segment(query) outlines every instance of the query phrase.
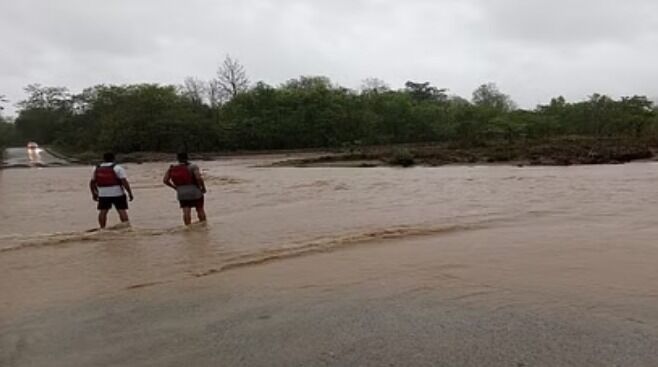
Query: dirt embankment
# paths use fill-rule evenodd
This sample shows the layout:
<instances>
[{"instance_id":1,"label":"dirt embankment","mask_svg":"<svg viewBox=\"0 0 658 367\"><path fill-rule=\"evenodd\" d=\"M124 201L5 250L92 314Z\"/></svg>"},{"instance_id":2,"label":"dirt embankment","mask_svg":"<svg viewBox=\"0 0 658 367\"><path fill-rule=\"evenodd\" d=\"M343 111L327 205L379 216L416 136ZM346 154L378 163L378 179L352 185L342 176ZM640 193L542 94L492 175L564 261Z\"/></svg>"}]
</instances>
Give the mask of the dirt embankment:
<instances>
[{"instance_id":1,"label":"dirt embankment","mask_svg":"<svg viewBox=\"0 0 658 367\"><path fill-rule=\"evenodd\" d=\"M637 160L646 160L654 157L654 148L645 142L613 139L567 138L539 141L528 141L512 144L504 142L468 147L445 144L419 144L360 148L348 153L329 154L314 158L288 160L275 164L281 166L344 166L361 167L384 166L410 166L414 165L437 166L452 164L504 164L527 165L565 165L588 164L619 164Z\"/></svg>"},{"instance_id":2,"label":"dirt embankment","mask_svg":"<svg viewBox=\"0 0 658 367\"><path fill-rule=\"evenodd\" d=\"M160 162L172 162L176 160L176 155L172 153L152 152L134 152L130 153L117 153L117 161L124 163L135 163ZM102 159L103 154L94 152L68 152L62 153L62 150L58 150L58 155L65 156L69 162L76 164L98 164ZM214 160L221 154L215 153L197 153L190 156L195 160Z\"/></svg>"},{"instance_id":3,"label":"dirt embankment","mask_svg":"<svg viewBox=\"0 0 658 367\"><path fill-rule=\"evenodd\" d=\"M406 144L360 147L354 147L347 149L318 149L211 152L190 153L191 159L197 161L209 161L225 157L235 157L261 155L271 155L282 156L281 161L272 166L316 167L321 166L356 167L397 166L411 166L415 165L436 166L455 164L503 164L526 165L618 164L638 160L653 159L658 148L653 144L638 140L610 139L600 139L577 137L509 143L502 141L473 146L440 143L418 144ZM167 162L175 161L175 154L159 152L133 152L116 154L118 161L126 163ZM97 163L103 154L92 152L72 153L59 149L71 163L88 164Z\"/></svg>"},{"instance_id":4,"label":"dirt embankment","mask_svg":"<svg viewBox=\"0 0 658 367\"><path fill-rule=\"evenodd\" d=\"M337 154L342 152L340 150L324 149L300 149L298 150L273 150L251 151L228 151L206 152L190 152L190 159L194 161L212 161L228 157L235 158L257 156L268 156L281 157L281 159L306 158L312 157L315 158L329 154ZM141 152L121 153L116 153L117 162L128 163L167 162L172 162L176 161L176 154L163 152ZM73 152L62 149L58 149L60 154L64 154L71 163L82 164L97 164L101 159L104 153L96 152Z\"/></svg>"}]
</instances>

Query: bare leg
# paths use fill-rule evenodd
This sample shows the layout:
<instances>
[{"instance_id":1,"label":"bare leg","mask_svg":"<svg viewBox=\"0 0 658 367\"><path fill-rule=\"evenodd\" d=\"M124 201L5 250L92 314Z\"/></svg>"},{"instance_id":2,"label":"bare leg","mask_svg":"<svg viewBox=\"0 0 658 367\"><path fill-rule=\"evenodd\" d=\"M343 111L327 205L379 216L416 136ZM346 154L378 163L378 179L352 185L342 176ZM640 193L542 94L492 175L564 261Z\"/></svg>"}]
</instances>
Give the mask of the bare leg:
<instances>
[{"instance_id":1,"label":"bare leg","mask_svg":"<svg viewBox=\"0 0 658 367\"><path fill-rule=\"evenodd\" d=\"M206 222L206 214L204 209L202 206L201 208L197 207L196 210L197 216L199 221L202 222Z\"/></svg>"},{"instance_id":2,"label":"bare leg","mask_svg":"<svg viewBox=\"0 0 658 367\"><path fill-rule=\"evenodd\" d=\"M191 223L191 208L189 207L184 207L183 209L182 207L183 213L183 220L185 225L190 225Z\"/></svg>"},{"instance_id":3,"label":"bare leg","mask_svg":"<svg viewBox=\"0 0 658 367\"><path fill-rule=\"evenodd\" d=\"M129 219L127 210L117 210L117 211L119 215L120 221L123 223L129 222Z\"/></svg>"},{"instance_id":4,"label":"bare leg","mask_svg":"<svg viewBox=\"0 0 658 367\"><path fill-rule=\"evenodd\" d=\"M107 216L108 210L106 209L102 209L104 210L99 210L98 221L100 228L102 229L106 227L107 220Z\"/></svg>"}]
</instances>

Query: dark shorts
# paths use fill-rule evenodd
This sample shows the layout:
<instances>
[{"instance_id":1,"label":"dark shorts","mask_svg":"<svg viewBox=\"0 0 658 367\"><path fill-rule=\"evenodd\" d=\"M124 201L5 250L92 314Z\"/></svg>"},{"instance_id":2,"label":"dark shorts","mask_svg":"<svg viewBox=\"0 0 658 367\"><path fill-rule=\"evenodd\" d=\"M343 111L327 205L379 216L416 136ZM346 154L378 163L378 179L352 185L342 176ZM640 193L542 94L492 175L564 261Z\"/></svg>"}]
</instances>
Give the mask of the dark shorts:
<instances>
[{"instance_id":1,"label":"dark shorts","mask_svg":"<svg viewBox=\"0 0 658 367\"><path fill-rule=\"evenodd\" d=\"M127 198L124 194L123 196L113 197L99 197L98 200L98 207L97 205L98 210L109 210L113 206L118 210L128 210L128 203Z\"/></svg>"},{"instance_id":2,"label":"dark shorts","mask_svg":"<svg viewBox=\"0 0 658 367\"><path fill-rule=\"evenodd\" d=\"M179 201L180 205L180 208L190 208L203 209L204 207L204 197L202 196L201 198L193 200L181 200Z\"/></svg>"}]
</instances>

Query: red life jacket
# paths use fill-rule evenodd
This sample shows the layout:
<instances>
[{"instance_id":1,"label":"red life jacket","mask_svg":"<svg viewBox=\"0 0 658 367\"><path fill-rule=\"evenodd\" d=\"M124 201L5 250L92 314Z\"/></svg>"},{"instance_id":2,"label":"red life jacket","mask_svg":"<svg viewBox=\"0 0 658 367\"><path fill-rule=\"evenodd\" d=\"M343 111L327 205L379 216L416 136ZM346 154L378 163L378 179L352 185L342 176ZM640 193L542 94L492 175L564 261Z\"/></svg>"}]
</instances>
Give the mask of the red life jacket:
<instances>
[{"instance_id":1,"label":"red life jacket","mask_svg":"<svg viewBox=\"0 0 658 367\"><path fill-rule=\"evenodd\" d=\"M196 185L196 181L191 169L187 163L184 164L172 165L169 171L170 177L173 182L175 186Z\"/></svg>"},{"instance_id":2,"label":"red life jacket","mask_svg":"<svg viewBox=\"0 0 658 367\"><path fill-rule=\"evenodd\" d=\"M110 166L100 166L102 165L97 166L94 175L94 179L98 187L103 187L118 186L122 184L114 169L115 163Z\"/></svg>"}]
</instances>

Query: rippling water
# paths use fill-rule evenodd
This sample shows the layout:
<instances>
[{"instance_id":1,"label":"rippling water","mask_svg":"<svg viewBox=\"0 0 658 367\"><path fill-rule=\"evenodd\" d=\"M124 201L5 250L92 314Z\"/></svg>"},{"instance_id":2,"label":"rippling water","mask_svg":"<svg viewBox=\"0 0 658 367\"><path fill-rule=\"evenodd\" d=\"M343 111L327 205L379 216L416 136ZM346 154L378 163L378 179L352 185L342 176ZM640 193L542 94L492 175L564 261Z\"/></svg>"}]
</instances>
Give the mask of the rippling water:
<instances>
[{"instance_id":1,"label":"rippling water","mask_svg":"<svg viewBox=\"0 0 658 367\"><path fill-rule=\"evenodd\" d=\"M632 227L655 225L656 217L658 166L646 163L621 166L604 166L523 168L500 166L397 169L389 168L356 169L348 168L261 168L270 161L265 158L247 158L201 163L209 190L207 198L208 227L180 227L180 214L172 191L161 184L161 177L168 164L126 165L136 198L130 209L132 228L116 227L104 232L94 232L96 211L87 189L91 167L66 167L1 171L0 176L0 249L4 262L24 254L32 259L28 264L7 264L24 269L39 269L41 257L50 261L60 253L74 253L83 270L95 271L100 265L138 284L160 281L190 274L198 276L245 264L327 250L380 239L439 235L445 232L463 231L532 221L543 218L571 223L599 222L627 226L632 241ZM140 267L133 267L135 258L112 257L107 253L126 251L144 259ZM103 279L97 280L109 289L117 285Z\"/></svg>"},{"instance_id":2,"label":"rippling water","mask_svg":"<svg viewBox=\"0 0 658 367\"><path fill-rule=\"evenodd\" d=\"M618 312L625 303L635 317L653 325L658 319L651 302L657 295L655 261L658 257L658 164L642 163L614 166L585 166L563 167L456 166L437 168L264 168L282 157L250 157L200 163L209 191L206 201L209 225L184 228L173 192L160 183L167 163L125 165L136 196L130 207L131 228L116 226L104 231L91 231L96 225L96 209L86 187L93 168L80 166L0 170L0 290L0 313L5 315L49 304L86 299L188 279L201 278L238 267L346 248L367 250L366 246L407 239L428 239L425 246L398 254L404 264L419 264L428 255L451 262L440 266L459 270L461 279L482 285L485 278L497 287L541 289L561 295L586 292ZM462 233L478 233L461 248L458 241L445 248L435 247L444 237ZM423 280L428 267L404 268L408 276L416 274L412 284ZM487 302L510 305L504 297L497 300L478 289L467 297L487 297ZM114 213L110 224L118 221Z\"/></svg>"}]
</instances>

